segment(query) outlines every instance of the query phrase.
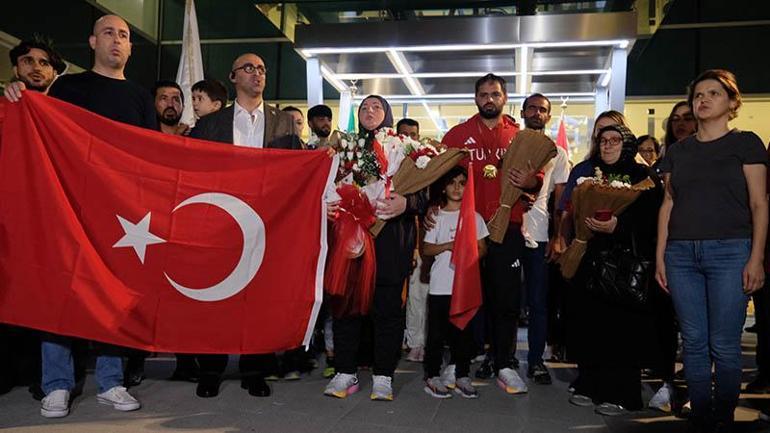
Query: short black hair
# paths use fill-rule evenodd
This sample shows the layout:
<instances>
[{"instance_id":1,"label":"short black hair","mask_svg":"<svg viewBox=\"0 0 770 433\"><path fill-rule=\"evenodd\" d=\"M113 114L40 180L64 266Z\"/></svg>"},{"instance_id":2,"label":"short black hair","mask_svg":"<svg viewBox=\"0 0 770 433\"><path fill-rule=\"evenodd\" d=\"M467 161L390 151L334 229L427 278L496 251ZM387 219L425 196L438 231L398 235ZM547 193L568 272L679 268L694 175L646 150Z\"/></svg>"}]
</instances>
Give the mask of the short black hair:
<instances>
[{"instance_id":1,"label":"short black hair","mask_svg":"<svg viewBox=\"0 0 770 433\"><path fill-rule=\"evenodd\" d=\"M302 112L299 108L292 106L287 106L283 108L282 111L287 112L297 112L303 115L304 118L304 116Z\"/></svg>"},{"instance_id":2,"label":"short black hair","mask_svg":"<svg viewBox=\"0 0 770 433\"><path fill-rule=\"evenodd\" d=\"M174 88L179 90L182 103L184 104L184 94L179 84L173 81L169 80L160 80L155 83L152 92L153 98L157 97L157 91L162 88Z\"/></svg>"},{"instance_id":3,"label":"short black hair","mask_svg":"<svg viewBox=\"0 0 770 433\"><path fill-rule=\"evenodd\" d=\"M409 118L404 118L399 121L396 126L396 131L398 131L401 126L404 125L413 127L417 127L419 133L420 124L416 120Z\"/></svg>"},{"instance_id":4,"label":"short black hair","mask_svg":"<svg viewBox=\"0 0 770 433\"><path fill-rule=\"evenodd\" d=\"M228 96L228 92L224 84L218 80L209 78L197 82L192 86L191 91L197 91L205 93L212 101L220 101L223 109L227 104Z\"/></svg>"},{"instance_id":5,"label":"short black hair","mask_svg":"<svg viewBox=\"0 0 770 433\"><path fill-rule=\"evenodd\" d=\"M311 120L317 117L328 117L331 121L332 117L332 112L331 108L323 104L319 104L312 107L308 110L307 115L307 120Z\"/></svg>"},{"instance_id":6,"label":"short black hair","mask_svg":"<svg viewBox=\"0 0 770 433\"><path fill-rule=\"evenodd\" d=\"M544 95L540 93L533 93L525 98L522 104L521 110L526 110L529 99L534 98L540 98L545 99L548 103L548 112L550 115L551 109L551 102L549 98L548 98Z\"/></svg>"},{"instance_id":7,"label":"short black hair","mask_svg":"<svg viewBox=\"0 0 770 433\"><path fill-rule=\"evenodd\" d=\"M66 64L57 52L52 48L52 44L43 40L41 37L35 36L33 39L20 42L17 46L10 50L9 55L12 66L18 66L18 58L28 54L33 48L42 50L47 54L49 62L58 75L62 74L66 69Z\"/></svg>"},{"instance_id":8,"label":"short black hair","mask_svg":"<svg viewBox=\"0 0 770 433\"><path fill-rule=\"evenodd\" d=\"M503 78L492 73L489 73L476 81L475 86L475 94L479 94L478 93L480 86L486 83L493 83L495 82L500 84L503 93L507 94L506 86L506 82Z\"/></svg>"}]
</instances>

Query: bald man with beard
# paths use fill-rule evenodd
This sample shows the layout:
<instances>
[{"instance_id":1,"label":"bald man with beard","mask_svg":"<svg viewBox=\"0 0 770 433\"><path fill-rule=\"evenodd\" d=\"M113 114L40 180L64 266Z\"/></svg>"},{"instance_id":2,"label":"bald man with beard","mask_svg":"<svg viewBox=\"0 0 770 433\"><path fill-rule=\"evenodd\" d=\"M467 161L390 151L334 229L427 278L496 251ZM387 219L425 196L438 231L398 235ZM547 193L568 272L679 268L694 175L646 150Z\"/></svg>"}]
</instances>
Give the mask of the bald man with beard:
<instances>
[{"instance_id":1,"label":"bald man with beard","mask_svg":"<svg viewBox=\"0 0 770 433\"><path fill-rule=\"evenodd\" d=\"M90 71L59 77L49 89L49 95L55 97L116 121L154 130L158 129L154 102L148 90L125 78L124 70L131 54L130 29L125 20L115 15L104 15L96 21L88 41L94 53L94 65ZM75 376L72 354L73 338L48 334L42 338L42 387L46 397L42 399L41 415L48 418L68 416L70 395L75 386ZM122 349L95 343L98 352L95 374L98 386L98 401L120 411L131 411L139 409L142 405L125 389L122 356ZM6 89L5 95L12 102L18 101L27 87L23 82L14 82Z\"/></svg>"}]
</instances>

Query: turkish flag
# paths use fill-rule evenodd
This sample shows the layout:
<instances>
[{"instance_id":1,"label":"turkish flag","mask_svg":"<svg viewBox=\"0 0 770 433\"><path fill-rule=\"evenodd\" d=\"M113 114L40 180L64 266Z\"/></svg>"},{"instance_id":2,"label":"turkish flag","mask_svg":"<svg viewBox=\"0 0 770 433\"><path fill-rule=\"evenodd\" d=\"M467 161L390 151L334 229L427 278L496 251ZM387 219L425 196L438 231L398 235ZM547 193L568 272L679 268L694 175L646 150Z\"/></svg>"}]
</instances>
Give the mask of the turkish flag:
<instances>
[{"instance_id":1,"label":"turkish flag","mask_svg":"<svg viewBox=\"0 0 770 433\"><path fill-rule=\"evenodd\" d=\"M64 102L26 91L20 103L6 103L0 160L0 321L60 334L153 351L205 353L271 353L308 343L321 301L326 248L326 211L323 195L337 167L325 152L254 149L164 134L114 122Z\"/></svg>"},{"instance_id":2,"label":"turkish flag","mask_svg":"<svg viewBox=\"0 0 770 433\"><path fill-rule=\"evenodd\" d=\"M569 154L569 145L567 137L565 123L562 114L562 119L560 121L557 136L556 142L555 144L559 147L563 148L568 156Z\"/></svg>"},{"instance_id":3,"label":"turkish flag","mask_svg":"<svg viewBox=\"0 0 770 433\"><path fill-rule=\"evenodd\" d=\"M468 163L468 178L464 190L458 221L458 226L453 245L451 262L455 269L450 307L450 322L461 330L465 328L469 322L475 315L482 303L481 285L476 221L474 184L472 163Z\"/></svg>"}]
</instances>

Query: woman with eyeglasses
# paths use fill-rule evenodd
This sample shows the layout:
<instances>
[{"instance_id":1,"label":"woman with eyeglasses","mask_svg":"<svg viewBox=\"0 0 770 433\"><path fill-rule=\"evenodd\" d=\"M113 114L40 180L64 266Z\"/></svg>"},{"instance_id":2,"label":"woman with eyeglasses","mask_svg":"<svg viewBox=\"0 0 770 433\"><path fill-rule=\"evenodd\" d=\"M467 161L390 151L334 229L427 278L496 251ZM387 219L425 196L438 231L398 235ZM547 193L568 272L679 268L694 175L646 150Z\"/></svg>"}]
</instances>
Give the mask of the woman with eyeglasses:
<instances>
[{"instance_id":1,"label":"woman with eyeglasses","mask_svg":"<svg viewBox=\"0 0 770 433\"><path fill-rule=\"evenodd\" d=\"M766 166L768 157L763 143L755 133L729 128L729 121L735 118L741 105L741 96L734 74L724 70L708 70L694 80L688 88L688 103L697 120L697 132L672 146L659 166L666 184L664 201L659 214L656 278L661 286L670 293L679 319L683 342L684 364L692 411L690 415L691 432L733 432L733 414L738 401L742 376L741 337L749 295L763 286L765 276L763 263L768 221L768 209L766 191Z\"/></svg>"},{"instance_id":2,"label":"woman with eyeglasses","mask_svg":"<svg viewBox=\"0 0 770 433\"><path fill-rule=\"evenodd\" d=\"M648 135L644 135L637 138L638 148L638 154L651 168L657 160L660 153L660 145L658 141L655 137Z\"/></svg>"},{"instance_id":3,"label":"woman with eyeglasses","mask_svg":"<svg viewBox=\"0 0 770 433\"><path fill-rule=\"evenodd\" d=\"M568 347L570 355L577 361L579 375L572 385L575 391L569 401L577 406L593 407L597 413L607 416L617 416L643 407L641 396L641 366L651 339L648 330L651 319L647 311L590 290L591 278L597 274L596 264L602 255L624 248L633 249L639 257L652 260L654 256L655 217L661 197L661 188L657 187L642 193L621 215L611 215L607 220L603 214L587 218L585 223L595 234L588 242L585 255L571 284L569 306ZM637 140L628 128L622 125L609 125L598 130L593 154L588 157L594 168L600 169L603 176L622 179L627 183L634 184L648 178L657 179L649 167L636 162ZM572 219L570 204L564 219Z\"/></svg>"}]
</instances>

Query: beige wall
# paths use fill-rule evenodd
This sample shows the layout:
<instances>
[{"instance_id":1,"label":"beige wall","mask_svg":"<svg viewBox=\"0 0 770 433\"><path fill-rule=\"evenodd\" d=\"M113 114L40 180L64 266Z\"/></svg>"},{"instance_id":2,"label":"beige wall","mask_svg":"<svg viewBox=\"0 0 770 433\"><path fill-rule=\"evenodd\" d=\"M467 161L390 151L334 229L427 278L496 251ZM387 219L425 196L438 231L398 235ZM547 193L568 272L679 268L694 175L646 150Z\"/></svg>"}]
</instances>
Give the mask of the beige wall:
<instances>
[{"instance_id":1,"label":"beige wall","mask_svg":"<svg viewBox=\"0 0 770 433\"><path fill-rule=\"evenodd\" d=\"M648 134L650 117L653 121L652 134L662 141L664 134L664 123L672 107L680 99L672 98L670 99L630 99L626 101L625 114L632 130L637 136ZM568 118L567 126L568 138L573 149L573 161L580 161L588 150L588 137L593 126L594 110L594 103L569 103L563 112ZM766 144L770 141L770 97L756 97L745 97L738 118L731 122L732 127L752 131L758 134ZM471 103L467 105L444 105L431 107L446 120L450 128L474 115L477 111L475 106ZM407 114L421 124L421 135L440 139L441 134L421 104L409 104ZM551 128L555 136L561 112L561 107L553 106ZM404 117L403 104L393 104L392 108L395 122ZM520 107L516 104L509 104L506 108L506 112L511 114L520 121ZM306 104L295 101L283 101L280 106L294 105L306 113L308 108ZM334 125L338 114L338 101L327 101L335 116ZM305 140L309 137L309 131L307 127L302 135ZM654 109L654 115L648 115L649 109Z\"/></svg>"}]
</instances>

